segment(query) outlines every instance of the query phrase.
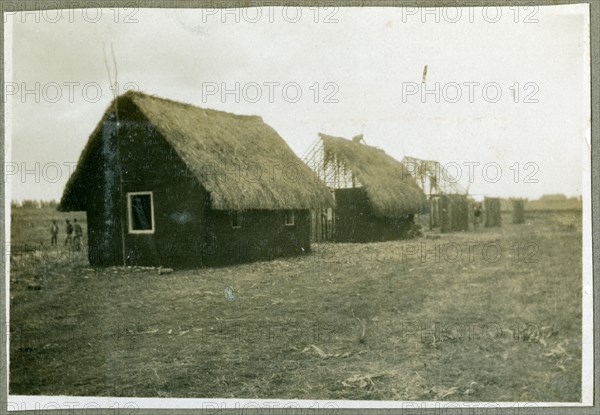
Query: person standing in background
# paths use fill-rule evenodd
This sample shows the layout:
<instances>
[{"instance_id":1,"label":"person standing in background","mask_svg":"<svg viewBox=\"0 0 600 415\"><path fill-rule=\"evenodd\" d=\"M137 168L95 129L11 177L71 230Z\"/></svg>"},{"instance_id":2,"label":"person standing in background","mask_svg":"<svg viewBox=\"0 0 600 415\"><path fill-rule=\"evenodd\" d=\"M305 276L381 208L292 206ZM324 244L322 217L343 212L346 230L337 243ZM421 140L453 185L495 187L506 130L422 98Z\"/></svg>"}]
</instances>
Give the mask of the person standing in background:
<instances>
[{"instance_id":1,"label":"person standing in background","mask_svg":"<svg viewBox=\"0 0 600 415\"><path fill-rule=\"evenodd\" d=\"M73 226L67 218L66 223L66 233L67 235L65 241L65 246L67 245L71 245L72 243Z\"/></svg>"},{"instance_id":2,"label":"person standing in background","mask_svg":"<svg viewBox=\"0 0 600 415\"><path fill-rule=\"evenodd\" d=\"M474 230L475 230L479 227L482 210L480 206L479 205L475 205L473 214L473 218Z\"/></svg>"},{"instance_id":3,"label":"person standing in background","mask_svg":"<svg viewBox=\"0 0 600 415\"><path fill-rule=\"evenodd\" d=\"M73 245L74 245L76 251L80 251L82 248L82 239L83 233L82 228L78 222L77 219L74 219L74 223L73 227L74 231Z\"/></svg>"},{"instance_id":4,"label":"person standing in background","mask_svg":"<svg viewBox=\"0 0 600 415\"><path fill-rule=\"evenodd\" d=\"M54 221L53 219L50 231L51 233L51 246L53 246L57 245L57 240L59 229L59 228L55 219Z\"/></svg>"}]
</instances>

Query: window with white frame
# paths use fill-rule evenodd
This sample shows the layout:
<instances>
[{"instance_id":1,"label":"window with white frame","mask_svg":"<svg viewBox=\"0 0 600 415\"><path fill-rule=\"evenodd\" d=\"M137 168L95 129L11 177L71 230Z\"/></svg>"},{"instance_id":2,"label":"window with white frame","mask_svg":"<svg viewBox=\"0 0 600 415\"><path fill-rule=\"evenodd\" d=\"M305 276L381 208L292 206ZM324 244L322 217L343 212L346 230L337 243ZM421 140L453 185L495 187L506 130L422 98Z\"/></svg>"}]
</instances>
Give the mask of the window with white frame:
<instances>
[{"instance_id":1,"label":"window with white frame","mask_svg":"<svg viewBox=\"0 0 600 415\"><path fill-rule=\"evenodd\" d=\"M145 192L133 192L127 193L128 219L128 230L130 234L152 234L155 230L154 216L153 199L153 193L149 191Z\"/></svg>"},{"instance_id":2,"label":"window with white frame","mask_svg":"<svg viewBox=\"0 0 600 415\"><path fill-rule=\"evenodd\" d=\"M288 226L294 226L295 224L295 216L294 211L289 210L285 212L285 225Z\"/></svg>"}]
</instances>

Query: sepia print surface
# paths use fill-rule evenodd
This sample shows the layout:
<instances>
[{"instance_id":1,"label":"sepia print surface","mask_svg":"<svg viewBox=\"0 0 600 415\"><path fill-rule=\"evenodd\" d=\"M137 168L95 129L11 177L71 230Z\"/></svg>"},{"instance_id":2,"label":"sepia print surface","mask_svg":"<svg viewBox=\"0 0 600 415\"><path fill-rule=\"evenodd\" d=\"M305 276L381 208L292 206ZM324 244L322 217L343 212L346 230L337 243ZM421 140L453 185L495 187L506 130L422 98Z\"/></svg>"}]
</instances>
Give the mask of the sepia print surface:
<instances>
[{"instance_id":1,"label":"sepia print surface","mask_svg":"<svg viewBox=\"0 0 600 415\"><path fill-rule=\"evenodd\" d=\"M402 401L473 403L591 405L592 391L590 151L591 147L589 5L470 7L276 7L168 9L70 7L33 11L5 10L6 193L9 324L9 410L65 408L65 401L137 410L145 398L197 398L192 407L224 408L237 400L263 408L266 400L333 411L351 400L391 407Z\"/></svg>"}]
</instances>

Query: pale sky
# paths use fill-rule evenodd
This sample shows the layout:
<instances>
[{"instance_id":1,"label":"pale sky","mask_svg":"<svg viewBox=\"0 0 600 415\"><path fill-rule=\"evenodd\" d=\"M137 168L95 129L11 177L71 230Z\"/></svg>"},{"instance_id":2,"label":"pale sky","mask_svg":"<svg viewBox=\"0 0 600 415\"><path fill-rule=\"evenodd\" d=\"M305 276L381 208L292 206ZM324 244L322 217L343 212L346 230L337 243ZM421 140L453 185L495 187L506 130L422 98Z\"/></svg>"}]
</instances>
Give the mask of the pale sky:
<instances>
[{"instance_id":1,"label":"pale sky","mask_svg":"<svg viewBox=\"0 0 600 415\"><path fill-rule=\"evenodd\" d=\"M462 9L458 18L455 9L440 10L439 19L414 9L386 8L352 8L317 10L270 8L247 10L240 15L213 10L126 10L117 14L107 8L84 16L80 9L36 15L5 15L7 32L5 48L7 59L7 86L12 148L10 157L19 170L12 178L12 199L59 199L68 177L70 163L76 162L89 137L112 98L103 55L103 44L109 55L111 42L116 56L120 86L130 83L143 92L234 113L259 115L279 133L297 155L302 156L321 132L346 137L363 134L367 144L379 147L399 160L405 155L462 166L461 184L466 187L469 171L466 163L478 163L468 192L477 195L538 197L546 193L582 194L583 157L590 157L585 138L590 131L588 6L542 6L538 10L501 8L501 16L493 9ZM503 169L496 183L484 178L483 165L492 164L487 177L496 176L495 162ZM422 98L419 91L424 86L433 91L438 85L440 102L436 104L434 92ZM221 86L233 90L238 81L240 92L238 103L234 94L220 95ZM99 85L103 96L93 104L94 85ZM25 169L35 171L38 162L41 176L19 174ZM485 101L493 99L497 88L502 94L497 103ZM292 102L297 88L303 93L297 102ZM273 102L269 102L269 82L274 90ZM74 94L70 103L68 85L71 81ZM473 102L469 102L469 82L473 87ZM220 88L213 96L205 93L213 87ZM38 90L40 97L21 92ZM425 84L421 84L425 64L427 68ZM88 97L84 99L83 86L88 84ZM263 95L256 100L257 83ZM56 180L57 166L61 166L61 177ZM323 102L330 93L335 102ZM417 87L414 96L405 93ZM457 99L457 85L463 94ZM288 84L286 97L281 91Z\"/></svg>"}]
</instances>

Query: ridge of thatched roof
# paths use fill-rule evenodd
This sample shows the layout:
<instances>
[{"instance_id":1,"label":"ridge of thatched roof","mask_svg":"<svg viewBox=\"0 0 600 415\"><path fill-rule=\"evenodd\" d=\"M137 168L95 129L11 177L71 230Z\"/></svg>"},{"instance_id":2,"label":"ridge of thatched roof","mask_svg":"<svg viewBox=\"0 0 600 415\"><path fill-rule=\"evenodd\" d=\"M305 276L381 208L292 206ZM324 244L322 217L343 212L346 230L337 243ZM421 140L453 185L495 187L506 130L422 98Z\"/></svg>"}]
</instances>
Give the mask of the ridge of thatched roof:
<instances>
[{"instance_id":1,"label":"ridge of thatched roof","mask_svg":"<svg viewBox=\"0 0 600 415\"><path fill-rule=\"evenodd\" d=\"M98 135L107 116L118 107L118 103L127 100L131 101L172 147L198 181L210 194L213 209L237 210L258 209L278 210L287 209L306 209L331 206L333 202L328 189L321 183L274 129L269 126L258 116L239 115L212 109L207 109L139 92L129 91L113 100L91 137L80 158L80 165L89 154L94 135ZM67 184L60 207L66 207L65 198L78 176L77 169ZM233 178L225 174L232 171L249 171L250 178ZM221 174L215 174L216 167Z\"/></svg>"},{"instance_id":2,"label":"ridge of thatched roof","mask_svg":"<svg viewBox=\"0 0 600 415\"><path fill-rule=\"evenodd\" d=\"M320 138L323 144L323 156L325 162L333 161L351 172L365 189L372 206L376 214L386 217L398 217L406 214L420 212L426 205L426 196L416 183L414 179L405 169L403 164L387 154L383 150L355 141L319 133Z\"/></svg>"}]
</instances>

